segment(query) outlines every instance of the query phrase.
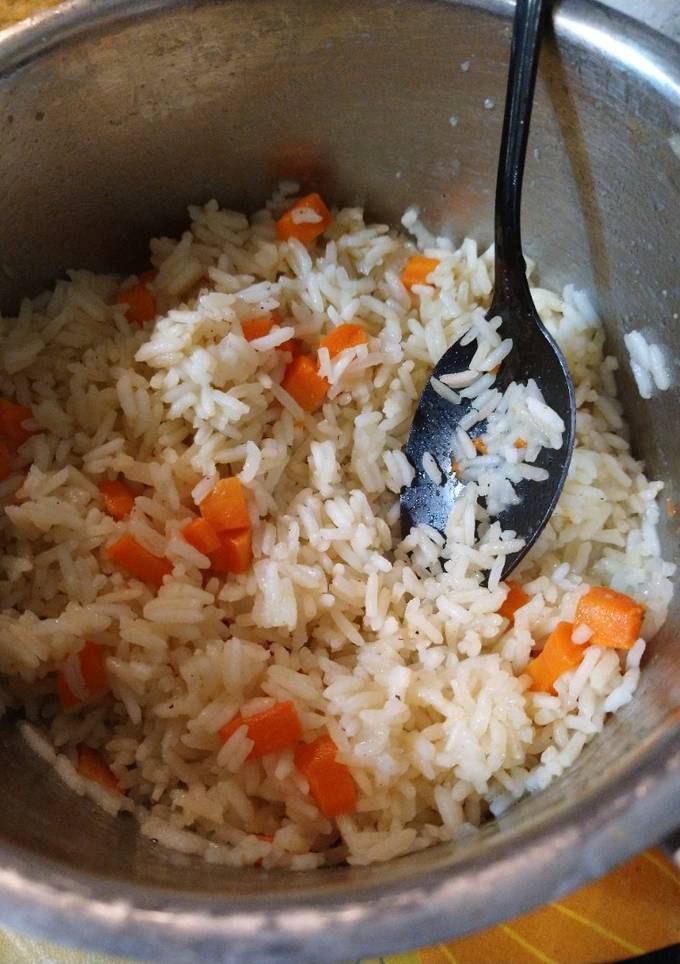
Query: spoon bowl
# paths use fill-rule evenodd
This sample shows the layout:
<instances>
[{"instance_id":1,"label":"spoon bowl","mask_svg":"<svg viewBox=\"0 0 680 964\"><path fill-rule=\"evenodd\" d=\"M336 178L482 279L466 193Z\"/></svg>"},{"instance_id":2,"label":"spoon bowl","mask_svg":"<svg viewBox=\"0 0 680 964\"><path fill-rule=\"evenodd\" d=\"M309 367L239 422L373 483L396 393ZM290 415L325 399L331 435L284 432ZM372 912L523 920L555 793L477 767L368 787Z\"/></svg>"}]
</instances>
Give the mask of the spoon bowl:
<instances>
[{"instance_id":1,"label":"spoon bowl","mask_svg":"<svg viewBox=\"0 0 680 964\"><path fill-rule=\"evenodd\" d=\"M487 320L501 318L499 332L504 339L512 338L512 349L501 364L492 387L503 393L513 382L525 384L533 379L542 394L545 403L561 417L564 427L560 448L543 447L532 464L548 473L546 480L539 483L525 479L514 486L518 501L499 512L496 517L504 531L512 532L523 541L521 549L507 556L502 573L504 579L530 549L549 520L565 482L574 445L575 427L575 400L572 380L563 354L540 319L530 293L521 241L520 218L522 182L543 20L547 6L545 0L518 0L515 12L497 182L495 211L494 292ZM405 537L414 525L425 524L444 532L453 506L466 487L452 465L452 440L457 427L473 406L470 399L441 396L427 379L404 451L415 470L414 482L401 493L401 531ZM464 336L446 351L433 370L434 379L468 371L477 347L475 342L465 344ZM436 482L424 468L423 460L429 452L441 472L441 482ZM486 420L478 422L470 434L476 438L484 433Z\"/></svg>"},{"instance_id":2,"label":"spoon bowl","mask_svg":"<svg viewBox=\"0 0 680 964\"><path fill-rule=\"evenodd\" d=\"M575 403L572 381L564 358L538 316L527 287L526 296L513 301L518 289L508 287L499 298L498 292L487 318L502 317L501 334L513 338L513 349L503 362L493 386L503 393L513 381L524 383L533 378L549 407L561 414L565 427L561 449L543 447L533 465L548 471L548 479L540 484L525 479L514 487L520 502L504 509L497 517L503 530L511 531L524 540L523 548L507 556L503 571L504 579L527 553L549 520L563 488L573 450L575 430ZM426 524L444 532L454 503L464 490L465 484L451 469L451 442L456 426L470 410L472 401L463 398L458 405L438 394L429 379L419 402L404 452L416 471L414 482L401 494L401 522L404 535L415 525ZM468 369L476 346L457 343L446 351L433 370L433 378ZM429 451L442 472L442 482L438 485L423 469L423 457ZM472 432L476 436L483 434L485 422L480 422Z\"/></svg>"}]
</instances>

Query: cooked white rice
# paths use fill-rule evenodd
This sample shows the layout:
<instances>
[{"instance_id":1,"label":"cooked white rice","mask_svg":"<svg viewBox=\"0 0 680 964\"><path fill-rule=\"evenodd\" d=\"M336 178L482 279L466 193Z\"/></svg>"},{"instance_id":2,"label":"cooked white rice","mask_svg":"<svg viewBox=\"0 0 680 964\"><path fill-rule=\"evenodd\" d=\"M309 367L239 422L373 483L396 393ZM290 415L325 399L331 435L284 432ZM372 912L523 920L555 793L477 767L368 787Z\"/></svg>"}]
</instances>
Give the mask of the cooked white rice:
<instances>
[{"instance_id":1,"label":"cooked white rice","mask_svg":"<svg viewBox=\"0 0 680 964\"><path fill-rule=\"evenodd\" d=\"M562 295L534 288L538 313L561 344L573 373L578 405L577 440L570 475L556 513L517 575L531 597L511 626L497 612L508 591L500 579L504 558L518 547L512 535L476 519L482 477L468 483L443 536L424 526L400 541L398 493L415 472L401 452L420 392L442 352L481 318L490 301L493 257L467 238L459 248L429 235L412 209L404 219L425 254L441 259L428 284L409 295L398 275L414 244L382 225L365 225L360 209L341 210L320 244L278 243L272 221L296 187L287 184L268 208L250 219L211 204L190 210L192 225L180 240L158 239L151 246L159 317L142 328L129 325L114 297L121 280L79 271L2 323L1 395L31 407L41 431L22 445L18 471L0 483L4 550L0 565L0 671L6 679L2 702L25 707L28 740L78 793L89 793L109 810L133 809L143 832L163 845L229 864L308 868L326 863L379 861L462 834L564 772L611 714L633 698L644 641L625 655L588 645L582 626L575 630L585 648L582 665L558 679L557 695L529 692L525 665L559 620L573 620L576 603L589 584L602 583L632 594L646 604L644 638L652 636L665 617L673 567L662 561L656 534L658 482L650 482L631 454L614 382L616 360L604 355L604 334L585 297L568 286ZM216 732L239 712L253 712L283 698L294 700L308 740L328 730L360 790L356 812L330 821L320 814L288 750L253 761L244 727L222 746ZM254 527L254 565L246 575L218 578L208 573L209 560L182 540L178 531L220 475L238 474L247 488ZM347 321L363 325L369 344L318 361L331 386L323 409L307 415L279 385L290 355L275 348L294 334L313 347L328 328ZM110 693L77 713L59 711L53 674L91 637L106 650ZM173 573L156 593L108 562L103 549L125 532L173 563ZM96 482L118 476L144 487L130 518L118 523L105 514ZM106 792L75 771L75 748L81 741L101 750L126 794ZM287 323L256 342L245 341L239 322L278 307ZM460 393L473 381L460 380L441 386Z\"/></svg>"},{"instance_id":2,"label":"cooked white rice","mask_svg":"<svg viewBox=\"0 0 680 964\"><path fill-rule=\"evenodd\" d=\"M502 392L494 387L496 376L472 369L453 376L458 381L476 374L476 378L460 390L460 399L470 399L470 409L460 418L452 438L451 450L454 471L464 483L475 482L478 499L483 499L482 515L498 516L504 509L521 501L515 487L524 480L539 483L548 480L548 471L532 464L544 447L557 450L561 448L565 426L561 417L545 403L542 393L532 378L525 384L513 382ZM512 345L510 338L502 342L497 332L493 331L498 347L491 341L486 347L495 364L507 355ZM446 384L434 385L438 380L431 379L436 391L444 396L451 390ZM483 428L473 439L469 430ZM486 354L477 364L485 365ZM475 506L477 517L481 511Z\"/></svg>"},{"instance_id":3,"label":"cooked white rice","mask_svg":"<svg viewBox=\"0 0 680 964\"><path fill-rule=\"evenodd\" d=\"M628 351L631 369L635 379L639 393L643 399L650 399L656 391L665 391L669 389L671 384L671 375L662 350L657 344L649 343L640 330L634 330L624 335L624 341Z\"/></svg>"}]
</instances>

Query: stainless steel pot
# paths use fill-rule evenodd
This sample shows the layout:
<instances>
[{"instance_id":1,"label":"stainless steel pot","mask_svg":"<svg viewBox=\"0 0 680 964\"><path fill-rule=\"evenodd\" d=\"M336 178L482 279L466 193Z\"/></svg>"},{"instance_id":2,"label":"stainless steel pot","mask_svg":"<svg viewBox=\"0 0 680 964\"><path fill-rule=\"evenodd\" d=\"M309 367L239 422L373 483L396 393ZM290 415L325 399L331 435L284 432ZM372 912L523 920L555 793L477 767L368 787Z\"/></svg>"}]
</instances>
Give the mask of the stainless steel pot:
<instances>
[{"instance_id":1,"label":"stainless steel pot","mask_svg":"<svg viewBox=\"0 0 680 964\"><path fill-rule=\"evenodd\" d=\"M332 201L365 203L372 215L393 222L411 201L436 228L488 239L512 3L501 0L230 0L210 3L151 0L75 0L0 36L0 183L4 200L0 231L0 298L9 306L25 291L37 290L69 266L122 267L138 264L148 236L182 227L186 203L216 196L225 204L252 209L284 174L308 174ZM371 868L336 868L310 873L235 872L169 853L139 836L130 820L109 818L66 790L19 739L9 719L0 731L0 916L8 925L63 941L166 962L295 960L311 962L414 947L479 928L570 890L670 831L680 816L680 600L676 597L668 622L652 646L637 699L592 743L569 774L463 844L444 846ZM680 421L678 387L646 403L634 391L622 343L623 331L645 324L670 357L677 357L680 334L679 242L680 161L668 140L680 127L680 50L593 2L570 0L555 11L555 35L543 54L525 194L524 231L529 252L539 257L546 285L575 281L591 290L607 323L611 347L622 359L621 383L638 453L679 504L680 467L675 432ZM673 558L677 521L667 520L664 550Z\"/></svg>"}]
</instances>

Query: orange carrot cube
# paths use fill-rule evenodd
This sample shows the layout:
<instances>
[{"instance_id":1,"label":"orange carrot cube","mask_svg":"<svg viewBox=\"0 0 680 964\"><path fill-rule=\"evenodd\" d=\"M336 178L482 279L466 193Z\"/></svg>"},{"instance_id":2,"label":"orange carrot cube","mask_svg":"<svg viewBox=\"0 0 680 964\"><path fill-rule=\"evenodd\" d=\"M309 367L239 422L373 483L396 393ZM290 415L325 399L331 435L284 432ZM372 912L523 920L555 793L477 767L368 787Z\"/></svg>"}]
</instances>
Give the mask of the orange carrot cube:
<instances>
[{"instance_id":1,"label":"orange carrot cube","mask_svg":"<svg viewBox=\"0 0 680 964\"><path fill-rule=\"evenodd\" d=\"M311 793L318 807L325 816L331 818L350 812L356 808L357 792L355 784L348 767L336 760L337 747L329 735L324 734L311 743L303 744L296 749L294 757L295 766L307 779Z\"/></svg>"},{"instance_id":2,"label":"orange carrot cube","mask_svg":"<svg viewBox=\"0 0 680 964\"><path fill-rule=\"evenodd\" d=\"M245 320L241 322L241 326L244 337L247 341L252 341L265 336L269 333L274 325L274 321L271 314L267 315Z\"/></svg>"},{"instance_id":3,"label":"orange carrot cube","mask_svg":"<svg viewBox=\"0 0 680 964\"><path fill-rule=\"evenodd\" d=\"M241 726L246 725L248 738L254 741L254 745L247 759L257 759L268 754L280 751L298 742L302 736L302 727L295 707L292 701L276 703L266 710L246 718L238 716L219 730L219 736L224 744Z\"/></svg>"},{"instance_id":4,"label":"orange carrot cube","mask_svg":"<svg viewBox=\"0 0 680 964\"><path fill-rule=\"evenodd\" d=\"M542 651L533 659L529 663L526 670L533 680L531 690L544 692L555 693L554 684L559 677L569 670L578 666L583 658L585 647L572 642L572 635L574 628L574 624L567 622L560 622L546 642Z\"/></svg>"},{"instance_id":5,"label":"orange carrot cube","mask_svg":"<svg viewBox=\"0 0 680 964\"><path fill-rule=\"evenodd\" d=\"M251 523L244 490L241 481L236 476L219 480L212 490L200 504L199 509L202 515L210 524L217 533L240 529L249 528Z\"/></svg>"},{"instance_id":6,"label":"orange carrot cube","mask_svg":"<svg viewBox=\"0 0 680 964\"><path fill-rule=\"evenodd\" d=\"M131 512L134 505L134 495L125 483L119 480L113 481L106 480L99 483L98 487L103 496L105 512L117 520L124 518Z\"/></svg>"},{"instance_id":7,"label":"orange carrot cube","mask_svg":"<svg viewBox=\"0 0 680 964\"><path fill-rule=\"evenodd\" d=\"M193 520L183 527L181 531L186 541L200 552L207 556L219 549L220 545L220 540L218 534L210 523L205 519L201 517Z\"/></svg>"},{"instance_id":8,"label":"orange carrot cube","mask_svg":"<svg viewBox=\"0 0 680 964\"><path fill-rule=\"evenodd\" d=\"M106 549L106 554L110 560L128 571L132 575L142 581L157 587L161 587L164 576L172 573L172 566L168 560L156 556L141 546L133 536L128 533Z\"/></svg>"},{"instance_id":9,"label":"orange carrot cube","mask_svg":"<svg viewBox=\"0 0 680 964\"><path fill-rule=\"evenodd\" d=\"M79 744L77 748L77 770L83 777L97 783L106 789L121 794L121 788L118 780L103 759L100 753L85 744Z\"/></svg>"},{"instance_id":10,"label":"orange carrot cube","mask_svg":"<svg viewBox=\"0 0 680 964\"><path fill-rule=\"evenodd\" d=\"M210 554L211 568L218 573L242 574L249 569L252 562L252 541L250 528L219 533L219 548Z\"/></svg>"},{"instance_id":11,"label":"orange carrot cube","mask_svg":"<svg viewBox=\"0 0 680 964\"><path fill-rule=\"evenodd\" d=\"M74 693L68 681L69 674L62 668L57 674L57 689L62 709L68 709L103 695L108 690L108 680L102 647L92 641L87 640L79 652L70 656L68 660L77 661L77 665L74 669L76 674L80 677L84 691L82 696Z\"/></svg>"},{"instance_id":12,"label":"orange carrot cube","mask_svg":"<svg viewBox=\"0 0 680 964\"><path fill-rule=\"evenodd\" d=\"M284 241L295 238L304 244L309 244L324 232L332 222L332 217L328 208L318 193L314 192L296 201L276 223L277 237Z\"/></svg>"},{"instance_id":13,"label":"orange carrot cube","mask_svg":"<svg viewBox=\"0 0 680 964\"><path fill-rule=\"evenodd\" d=\"M498 611L499 615L509 620L513 620L516 611L528 603L530 599L529 595L525 592L517 582L508 580L506 584L510 590Z\"/></svg>"},{"instance_id":14,"label":"orange carrot cube","mask_svg":"<svg viewBox=\"0 0 680 964\"><path fill-rule=\"evenodd\" d=\"M401 273L400 278L404 287L410 290L414 285L423 285L428 283L427 279L431 273L435 270L439 263L437 259L430 258L420 255L413 255L406 263Z\"/></svg>"},{"instance_id":15,"label":"orange carrot cube","mask_svg":"<svg viewBox=\"0 0 680 964\"><path fill-rule=\"evenodd\" d=\"M319 348L326 348L332 358L348 348L366 344L368 340L365 332L363 328L356 324L343 324L338 326L326 335L320 342Z\"/></svg>"},{"instance_id":16,"label":"orange carrot cube","mask_svg":"<svg viewBox=\"0 0 680 964\"><path fill-rule=\"evenodd\" d=\"M318 365L310 356L298 355L287 366L281 386L298 404L304 410L311 413L321 405L326 396L328 389L328 383L326 379L318 374Z\"/></svg>"},{"instance_id":17,"label":"orange carrot cube","mask_svg":"<svg viewBox=\"0 0 680 964\"><path fill-rule=\"evenodd\" d=\"M156 303L153 295L144 283L138 283L118 293L117 302L126 306L125 314L128 321L132 324L142 324L155 318L156 312Z\"/></svg>"},{"instance_id":18,"label":"orange carrot cube","mask_svg":"<svg viewBox=\"0 0 680 964\"><path fill-rule=\"evenodd\" d=\"M643 606L627 595L605 587L592 587L578 602L576 612L576 624L586 624L593 632L589 641L592 645L629 650L639 638L644 610Z\"/></svg>"}]
</instances>

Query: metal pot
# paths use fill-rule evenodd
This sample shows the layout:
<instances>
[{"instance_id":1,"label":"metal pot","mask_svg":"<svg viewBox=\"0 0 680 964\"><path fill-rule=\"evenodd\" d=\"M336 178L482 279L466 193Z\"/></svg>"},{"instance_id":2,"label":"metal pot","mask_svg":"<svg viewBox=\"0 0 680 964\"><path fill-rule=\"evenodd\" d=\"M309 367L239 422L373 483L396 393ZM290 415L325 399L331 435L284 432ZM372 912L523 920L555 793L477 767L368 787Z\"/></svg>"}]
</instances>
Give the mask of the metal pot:
<instances>
[{"instance_id":1,"label":"metal pot","mask_svg":"<svg viewBox=\"0 0 680 964\"><path fill-rule=\"evenodd\" d=\"M440 230L488 239L512 4L503 0L230 0L210 3L173 0L75 0L0 36L0 178L4 199L0 231L0 300L10 307L22 292L37 290L69 266L126 268L139 263L148 236L182 228L186 203L214 197L239 209L257 206L283 175L309 177L333 201L366 203L371 215L397 224L401 210L416 201L427 221ZM112 819L66 789L22 743L9 719L0 731L0 916L11 926L79 945L166 961L319 961L412 947L472 931L570 890L673 829L680 806L680 600L676 596L667 624L653 642L637 697L590 745L567 775L470 839L368 868L338 867L310 873L236 872L168 852L140 836L129 819ZM624 330L645 325L670 357L678 351L680 161L668 139L680 128L680 48L591 2L568 0L555 11L554 35L543 53L525 193L524 232L529 253L540 258L543 282L551 287L572 280L590 290L607 324L611 348L621 359L621 384L638 454L679 502L680 464L672 428L680 423L680 394L676 388L646 403L636 394L621 341ZM664 552L672 559L676 522L667 519Z\"/></svg>"}]
</instances>

